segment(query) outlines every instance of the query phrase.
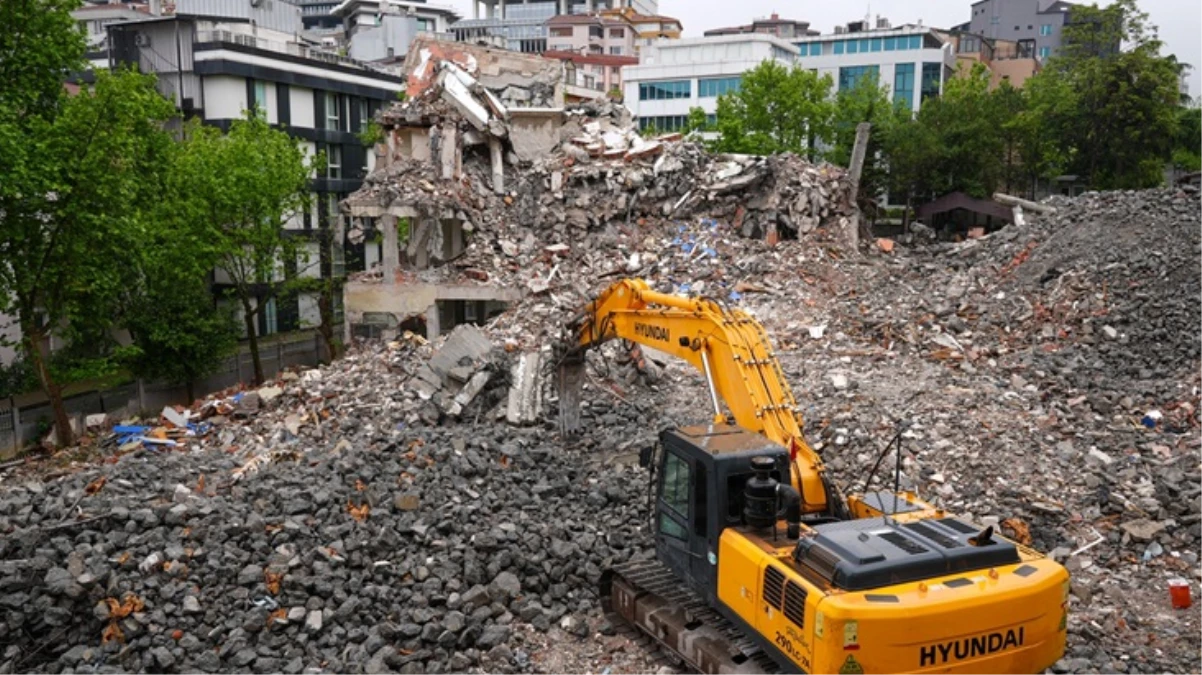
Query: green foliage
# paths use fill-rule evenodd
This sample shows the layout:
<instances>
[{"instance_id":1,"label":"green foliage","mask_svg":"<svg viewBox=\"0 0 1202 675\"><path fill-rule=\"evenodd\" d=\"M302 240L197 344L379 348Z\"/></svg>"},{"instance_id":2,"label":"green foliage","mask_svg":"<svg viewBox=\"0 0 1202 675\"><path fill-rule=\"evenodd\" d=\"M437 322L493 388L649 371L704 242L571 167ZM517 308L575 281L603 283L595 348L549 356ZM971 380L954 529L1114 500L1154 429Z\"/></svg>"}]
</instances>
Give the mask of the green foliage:
<instances>
[{"instance_id":1,"label":"green foliage","mask_svg":"<svg viewBox=\"0 0 1202 675\"><path fill-rule=\"evenodd\" d=\"M15 316L24 336L23 349L54 409L60 444L70 443L71 435L62 401L61 386L44 352L44 341L51 331L69 343L86 344L115 327L135 266L128 264L147 224L146 207L159 199L150 177L159 172L171 142L162 124L175 113L172 105L156 92L153 78L133 72L98 73L94 87L69 96L61 83L68 73L83 67L84 40L69 12L76 5L56 0L18 0L0 4L0 74L5 84L0 89L0 244L0 311Z\"/></svg>"},{"instance_id":2,"label":"green foliage","mask_svg":"<svg viewBox=\"0 0 1202 675\"><path fill-rule=\"evenodd\" d=\"M644 138L653 138L661 134L656 124L652 123L640 129L640 136Z\"/></svg>"},{"instance_id":3,"label":"green foliage","mask_svg":"<svg viewBox=\"0 0 1202 675\"><path fill-rule=\"evenodd\" d=\"M791 69L771 60L766 60L759 65L743 74L740 90L720 96L717 103L717 130L721 136L714 144L717 151L759 154L793 152L813 157L818 142L829 138L834 107L829 97L833 84L829 76L820 76L796 65Z\"/></svg>"},{"instance_id":4,"label":"green foliage","mask_svg":"<svg viewBox=\"0 0 1202 675\"><path fill-rule=\"evenodd\" d=\"M359 132L358 137L360 141L364 146L371 147L376 144L384 142L385 138L383 127L373 120L366 127L363 131Z\"/></svg>"},{"instance_id":5,"label":"green foliage","mask_svg":"<svg viewBox=\"0 0 1202 675\"><path fill-rule=\"evenodd\" d=\"M1194 104L1179 109L1177 115L1177 130L1172 157L1173 164L1176 168L1186 171L1197 171L1202 169L1202 158L1198 155L1202 149L1202 107Z\"/></svg>"},{"instance_id":6,"label":"green foliage","mask_svg":"<svg viewBox=\"0 0 1202 675\"><path fill-rule=\"evenodd\" d=\"M1177 85L1180 66L1174 58L1159 55L1161 44L1134 0L1118 0L1107 7L1079 6L1073 10L1073 22L1065 27L1065 47L1036 78L1065 98L1053 104L1044 100L1040 118L1055 132L1067 172L1085 177L1092 187L1103 189L1151 187L1162 183L1164 163L1172 156L1173 140L1177 132L1179 96ZM1120 43L1126 47L1122 52L1115 49Z\"/></svg>"},{"instance_id":7,"label":"green foliage","mask_svg":"<svg viewBox=\"0 0 1202 675\"><path fill-rule=\"evenodd\" d=\"M308 199L310 175L323 163L321 156L307 159L301 147L284 132L275 130L259 117L252 115L234 122L226 136L211 127L192 124L186 130L183 146L171 172L172 195L179 195L178 214L203 235L196 243L202 255L209 257L230 280L231 294L242 307L257 383L264 379L258 348L256 320L270 298L279 296L287 281L282 273L283 262L305 257L295 238L284 235L286 221L300 213Z\"/></svg>"},{"instance_id":8,"label":"green foliage","mask_svg":"<svg viewBox=\"0 0 1202 675\"><path fill-rule=\"evenodd\" d=\"M683 131L686 135L695 133L713 131L703 108L696 106L689 109L685 127Z\"/></svg>"}]
</instances>

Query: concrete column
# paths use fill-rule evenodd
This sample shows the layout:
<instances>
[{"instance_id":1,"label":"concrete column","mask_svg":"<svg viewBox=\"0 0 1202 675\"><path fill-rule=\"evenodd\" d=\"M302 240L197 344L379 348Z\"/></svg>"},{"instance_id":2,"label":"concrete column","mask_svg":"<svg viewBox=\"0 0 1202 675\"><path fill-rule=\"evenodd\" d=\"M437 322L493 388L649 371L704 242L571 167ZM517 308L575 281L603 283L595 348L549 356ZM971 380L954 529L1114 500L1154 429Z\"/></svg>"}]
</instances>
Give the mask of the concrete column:
<instances>
[{"instance_id":1,"label":"concrete column","mask_svg":"<svg viewBox=\"0 0 1202 675\"><path fill-rule=\"evenodd\" d=\"M568 0L558 0L559 8L559 14L568 14Z\"/></svg>"},{"instance_id":2,"label":"concrete column","mask_svg":"<svg viewBox=\"0 0 1202 675\"><path fill-rule=\"evenodd\" d=\"M493 19L495 14L495 0L488 0L485 5L486 11L486 17L489 19Z\"/></svg>"},{"instance_id":3,"label":"concrete column","mask_svg":"<svg viewBox=\"0 0 1202 675\"><path fill-rule=\"evenodd\" d=\"M505 18L506 14L506 0L499 0L499 18Z\"/></svg>"},{"instance_id":4,"label":"concrete column","mask_svg":"<svg viewBox=\"0 0 1202 675\"><path fill-rule=\"evenodd\" d=\"M590 14L595 13L595 5L594 0L586 0L586 11Z\"/></svg>"},{"instance_id":5,"label":"concrete column","mask_svg":"<svg viewBox=\"0 0 1202 675\"><path fill-rule=\"evenodd\" d=\"M425 313L427 330L427 339L432 341L438 338L441 330L440 319L437 302L428 307Z\"/></svg>"},{"instance_id":6,"label":"concrete column","mask_svg":"<svg viewBox=\"0 0 1202 675\"><path fill-rule=\"evenodd\" d=\"M472 6L472 19L480 19L479 6L479 0L472 0L471 4Z\"/></svg>"},{"instance_id":7,"label":"concrete column","mask_svg":"<svg viewBox=\"0 0 1202 675\"><path fill-rule=\"evenodd\" d=\"M504 182L503 149L499 138L489 137L489 143L494 191L499 194L504 192Z\"/></svg>"},{"instance_id":8,"label":"concrete column","mask_svg":"<svg viewBox=\"0 0 1202 675\"><path fill-rule=\"evenodd\" d=\"M397 216L387 214L380 217L380 226L383 232L382 270L384 282L389 284L394 282L399 264L399 248L397 224Z\"/></svg>"},{"instance_id":9,"label":"concrete column","mask_svg":"<svg viewBox=\"0 0 1202 675\"><path fill-rule=\"evenodd\" d=\"M458 149L457 129L452 125L448 125L448 128L443 131L442 141L440 149L441 177L445 180L453 179L457 174L457 157Z\"/></svg>"}]
</instances>

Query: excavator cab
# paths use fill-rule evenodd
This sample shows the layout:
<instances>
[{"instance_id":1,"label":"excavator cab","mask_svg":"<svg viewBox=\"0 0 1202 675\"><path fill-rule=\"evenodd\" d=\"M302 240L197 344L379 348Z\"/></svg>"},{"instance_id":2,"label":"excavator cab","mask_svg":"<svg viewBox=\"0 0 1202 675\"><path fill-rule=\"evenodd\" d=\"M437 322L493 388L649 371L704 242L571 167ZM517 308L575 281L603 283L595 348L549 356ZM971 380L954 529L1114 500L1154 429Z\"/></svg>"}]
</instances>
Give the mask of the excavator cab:
<instances>
[{"instance_id":1,"label":"excavator cab","mask_svg":"<svg viewBox=\"0 0 1202 675\"><path fill-rule=\"evenodd\" d=\"M650 460L654 485L653 529L659 559L688 583L690 589L707 600L716 600L719 539L725 528L746 525L749 518L760 518L776 527L778 485L791 492L788 450L760 435L727 424L708 424L665 430ZM749 504L747 497L749 483L758 485L762 498ZM787 534L782 528L779 533L782 544Z\"/></svg>"}]
</instances>

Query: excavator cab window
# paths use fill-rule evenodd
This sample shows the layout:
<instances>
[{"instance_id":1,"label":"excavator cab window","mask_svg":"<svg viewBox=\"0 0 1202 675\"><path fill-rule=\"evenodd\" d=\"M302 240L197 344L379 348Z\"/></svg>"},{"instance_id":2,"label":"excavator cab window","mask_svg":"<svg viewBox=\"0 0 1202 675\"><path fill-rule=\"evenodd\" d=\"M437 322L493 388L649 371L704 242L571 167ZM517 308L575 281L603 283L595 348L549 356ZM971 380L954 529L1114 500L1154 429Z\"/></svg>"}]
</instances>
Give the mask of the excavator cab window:
<instances>
[{"instance_id":1,"label":"excavator cab window","mask_svg":"<svg viewBox=\"0 0 1202 675\"><path fill-rule=\"evenodd\" d=\"M668 451L664 458L660 500L665 508L660 510L659 528L662 533L682 540L688 537L687 525L689 514L690 476L689 462L674 452Z\"/></svg>"}]
</instances>

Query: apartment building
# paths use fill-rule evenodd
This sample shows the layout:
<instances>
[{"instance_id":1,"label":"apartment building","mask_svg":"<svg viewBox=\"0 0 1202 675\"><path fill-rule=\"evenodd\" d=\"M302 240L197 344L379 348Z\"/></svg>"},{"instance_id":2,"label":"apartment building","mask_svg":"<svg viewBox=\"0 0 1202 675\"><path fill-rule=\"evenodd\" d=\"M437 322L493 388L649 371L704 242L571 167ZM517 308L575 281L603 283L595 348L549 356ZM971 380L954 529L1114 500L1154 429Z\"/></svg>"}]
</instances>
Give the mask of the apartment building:
<instances>
[{"instance_id":1,"label":"apartment building","mask_svg":"<svg viewBox=\"0 0 1202 675\"><path fill-rule=\"evenodd\" d=\"M471 0L472 16L451 25L451 31L457 41L481 43L527 53L541 53L549 50L549 30L547 20L562 15L592 14L607 10L629 9L644 15L656 15L658 7L658 0Z\"/></svg>"},{"instance_id":2,"label":"apartment building","mask_svg":"<svg viewBox=\"0 0 1202 675\"><path fill-rule=\"evenodd\" d=\"M743 33L737 34L659 42L643 48L639 65L624 68L622 72L625 105L635 114L641 129L652 127L660 131L675 131L684 128L690 108L700 107L710 116L715 115L718 95L739 89L742 74L770 58L790 68L798 62L797 48L791 43L768 34Z\"/></svg>"},{"instance_id":3,"label":"apartment building","mask_svg":"<svg viewBox=\"0 0 1202 675\"><path fill-rule=\"evenodd\" d=\"M943 34L945 40L950 43L956 56L957 64L956 74L960 76L967 75L977 63L983 64L990 75L990 89L996 88L1004 81L1015 87L1021 88L1027 80L1041 70L1041 63L1039 59L1030 54L1030 50L1019 46L1015 40L992 39L976 34L965 32L951 31Z\"/></svg>"},{"instance_id":4,"label":"apartment building","mask_svg":"<svg viewBox=\"0 0 1202 675\"><path fill-rule=\"evenodd\" d=\"M364 61L382 61L390 59L403 59L417 33L427 33L449 35L450 26L462 17L452 6L425 2L421 0L342 0L332 11L332 15L342 21L349 57Z\"/></svg>"},{"instance_id":5,"label":"apartment building","mask_svg":"<svg viewBox=\"0 0 1202 675\"><path fill-rule=\"evenodd\" d=\"M377 110L394 100L404 88L403 79L302 41L301 8L284 3L229 3L224 0L177 0L176 14L107 26L109 68L128 64L158 75L159 92L176 103L182 114L224 129L253 107L300 142L309 154L325 152L329 164L322 175L314 176L311 206L285 225L289 235L303 239L307 261L281 261L280 276L340 277L347 271L365 270L381 258L378 244L336 241L324 252L320 246L322 232L339 232L339 201L360 187L363 177L373 168L375 157L358 137ZM297 297L268 300L257 327L261 336L319 324L316 294L304 294ZM222 291L230 281L219 270L213 274L214 291Z\"/></svg>"},{"instance_id":6,"label":"apartment building","mask_svg":"<svg viewBox=\"0 0 1202 675\"><path fill-rule=\"evenodd\" d=\"M1018 53L1025 58L1037 58L1043 61L1056 54L1063 42L1063 29L1071 20L1071 15L1074 4L1060 0L979 0L971 5L971 18L967 25L967 31L989 39L998 39L1016 42Z\"/></svg>"},{"instance_id":7,"label":"apartment building","mask_svg":"<svg viewBox=\"0 0 1202 675\"><path fill-rule=\"evenodd\" d=\"M942 94L945 82L956 73L956 55L952 45L941 32L918 24L910 24L894 27L886 20L878 18L874 27L870 28L867 21L858 21L837 27L833 34L805 37L791 41L799 49L801 66L831 76L836 91L853 87L864 76L874 74L879 82L889 88L895 101L901 101L916 113L925 99Z\"/></svg>"}]
</instances>

